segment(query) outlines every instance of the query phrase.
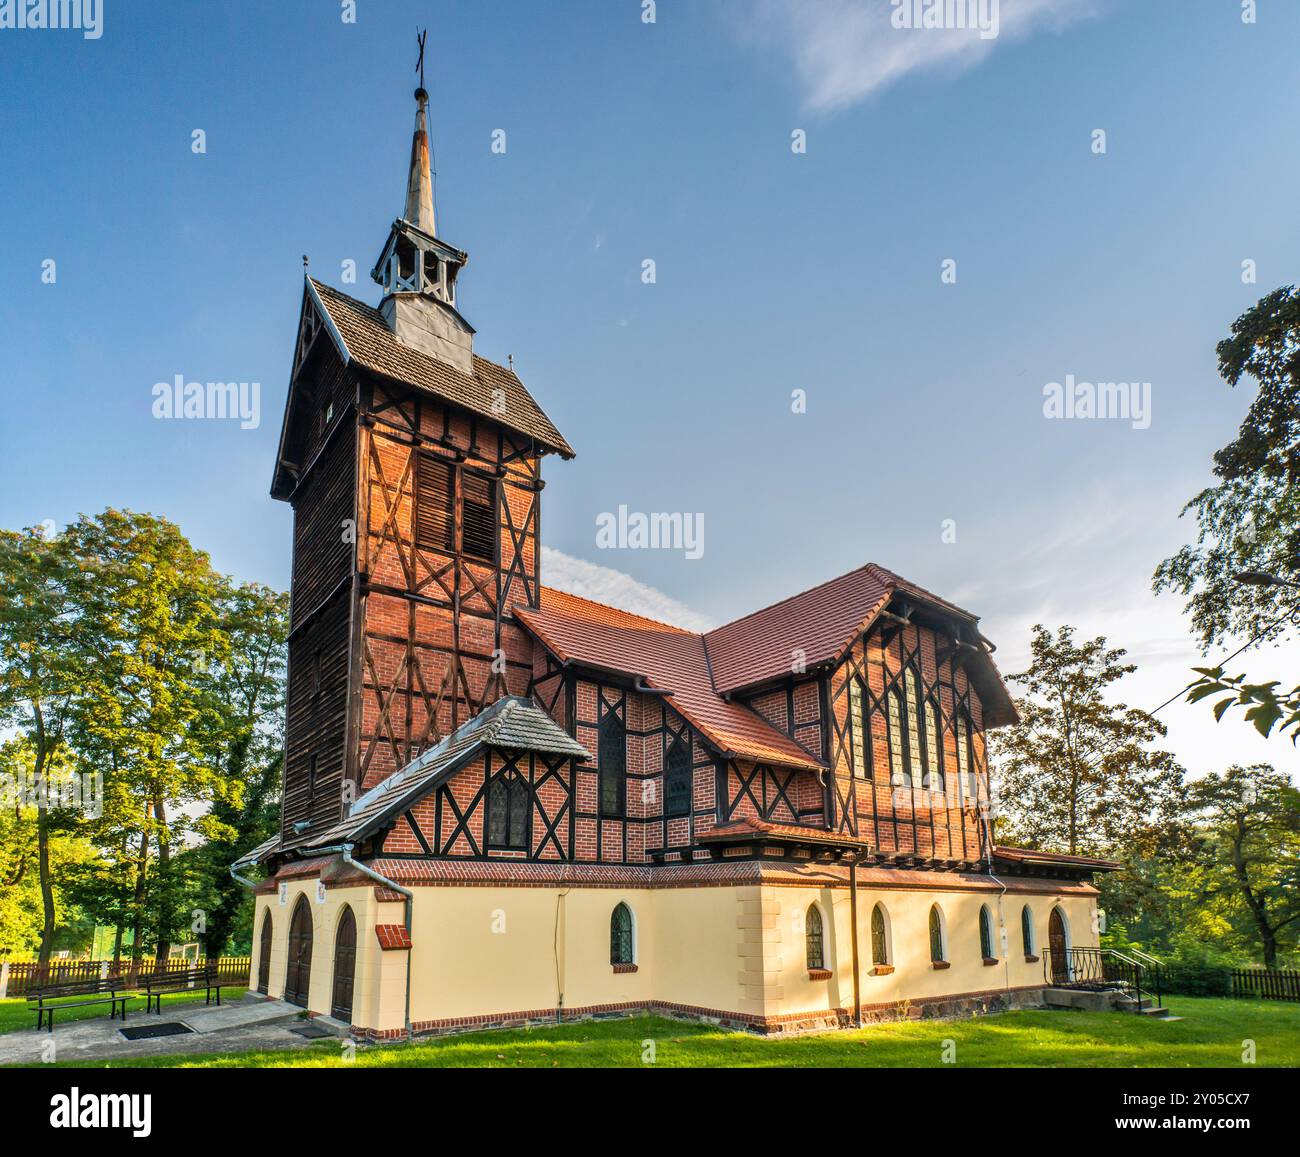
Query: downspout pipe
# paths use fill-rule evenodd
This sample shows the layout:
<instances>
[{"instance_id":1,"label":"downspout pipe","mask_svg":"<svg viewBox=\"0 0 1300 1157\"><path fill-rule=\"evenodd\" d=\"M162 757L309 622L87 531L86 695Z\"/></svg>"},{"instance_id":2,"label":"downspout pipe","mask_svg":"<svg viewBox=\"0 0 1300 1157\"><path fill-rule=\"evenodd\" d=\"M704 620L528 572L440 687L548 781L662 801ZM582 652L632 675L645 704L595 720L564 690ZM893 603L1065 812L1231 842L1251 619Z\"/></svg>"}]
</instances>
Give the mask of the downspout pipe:
<instances>
[{"instance_id":1,"label":"downspout pipe","mask_svg":"<svg viewBox=\"0 0 1300 1157\"><path fill-rule=\"evenodd\" d=\"M1004 988L1009 995L1011 990L1010 977L1010 937L1005 920L1004 899L1009 887L994 873L993 842L987 810L982 810L981 814L986 836L986 873L1001 889L998 899L998 913L999 929L1003 942Z\"/></svg>"},{"instance_id":2,"label":"downspout pipe","mask_svg":"<svg viewBox=\"0 0 1300 1157\"><path fill-rule=\"evenodd\" d=\"M411 994L412 956L414 951L412 932L413 910L413 892L352 858L355 844L346 844L337 849L323 849L327 851L340 850L344 862L380 884L396 892L404 897L404 925L411 947L407 949L407 962L405 978L404 1021L408 1044L414 1039L411 1018Z\"/></svg>"}]
</instances>

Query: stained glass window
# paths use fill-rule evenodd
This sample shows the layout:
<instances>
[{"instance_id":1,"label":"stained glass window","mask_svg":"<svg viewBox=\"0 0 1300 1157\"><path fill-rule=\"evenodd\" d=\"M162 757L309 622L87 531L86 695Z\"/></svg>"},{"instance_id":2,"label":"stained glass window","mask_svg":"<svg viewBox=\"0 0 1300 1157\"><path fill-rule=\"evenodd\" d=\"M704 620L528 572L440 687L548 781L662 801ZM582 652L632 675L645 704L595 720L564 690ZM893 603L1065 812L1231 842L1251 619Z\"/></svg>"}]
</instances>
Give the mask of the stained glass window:
<instances>
[{"instance_id":1,"label":"stained glass window","mask_svg":"<svg viewBox=\"0 0 1300 1157\"><path fill-rule=\"evenodd\" d=\"M932 962L942 962L944 958L944 950L942 920L937 906L933 906L930 911L929 921L930 954Z\"/></svg>"},{"instance_id":2,"label":"stained glass window","mask_svg":"<svg viewBox=\"0 0 1300 1157\"><path fill-rule=\"evenodd\" d=\"M823 922L821 913L815 904L807 910L806 925L807 964L808 969L824 969Z\"/></svg>"},{"instance_id":3,"label":"stained glass window","mask_svg":"<svg viewBox=\"0 0 1300 1157\"><path fill-rule=\"evenodd\" d=\"M921 757L922 751L920 737L920 715L923 709L919 694L918 683L915 670L909 666L905 674L906 697L905 701L907 725L907 782L909 786L924 776Z\"/></svg>"},{"instance_id":4,"label":"stained glass window","mask_svg":"<svg viewBox=\"0 0 1300 1157\"><path fill-rule=\"evenodd\" d=\"M966 803L975 803L969 792L969 777L970 763L967 720L964 707L959 711L956 732L956 739L959 779L961 790L966 793Z\"/></svg>"},{"instance_id":5,"label":"stained glass window","mask_svg":"<svg viewBox=\"0 0 1300 1157\"><path fill-rule=\"evenodd\" d=\"M686 738L679 737L672 740L668 749L665 772L665 814L669 816L682 816L690 813L692 800L692 774L690 744Z\"/></svg>"},{"instance_id":6,"label":"stained glass window","mask_svg":"<svg viewBox=\"0 0 1300 1157\"><path fill-rule=\"evenodd\" d=\"M598 748L601 816L608 818L623 818L625 805L626 757L626 735L624 725L614 710L602 707L604 713L600 723Z\"/></svg>"},{"instance_id":7,"label":"stained glass window","mask_svg":"<svg viewBox=\"0 0 1300 1157\"><path fill-rule=\"evenodd\" d=\"M902 786L910 787L911 783L903 724L903 718L906 712L900 691L896 687L887 695L888 705L887 714L892 783L895 787Z\"/></svg>"},{"instance_id":8,"label":"stained glass window","mask_svg":"<svg viewBox=\"0 0 1300 1157\"><path fill-rule=\"evenodd\" d=\"M496 776L489 788L487 805L488 847L497 850L528 851L529 790L522 777L512 773Z\"/></svg>"},{"instance_id":9,"label":"stained glass window","mask_svg":"<svg viewBox=\"0 0 1300 1157\"><path fill-rule=\"evenodd\" d=\"M856 676L849 681L849 717L852 752L852 766L853 776L858 779L867 779L866 734L862 686Z\"/></svg>"},{"instance_id":10,"label":"stained glass window","mask_svg":"<svg viewBox=\"0 0 1300 1157\"><path fill-rule=\"evenodd\" d=\"M631 911L625 903L619 903L611 915L611 936L610 959L611 965L629 965L635 963L634 954L633 924Z\"/></svg>"},{"instance_id":11,"label":"stained glass window","mask_svg":"<svg viewBox=\"0 0 1300 1157\"><path fill-rule=\"evenodd\" d=\"M1032 914L1029 905L1022 906L1021 921L1023 947L1025 956L1034 955L1034 948Z\"/></svg>"},{"instance_id":12,"label":"stained glass window","mask_svg":"<svg viewBox=\"0 0 1300 1157\"><path fill-rule=\"evenodd\" d=\"M889 965L885 918L883 908L878 903L873 909L871 919L871 931L872 961L874 965Z\"/></svg>"},{"instance_id":13,"label":"stained glass window","mask_svg":"<svg viewBox=\"0 0 1300 1157\"><path fill-rule=\"evenodd\" d=\"M934 700L928 700L925 705L926 743L926 784L932 791L941 792L946 791L942 759L942 750L939 738L938 713Z\"/></svg>"}]
</instances>

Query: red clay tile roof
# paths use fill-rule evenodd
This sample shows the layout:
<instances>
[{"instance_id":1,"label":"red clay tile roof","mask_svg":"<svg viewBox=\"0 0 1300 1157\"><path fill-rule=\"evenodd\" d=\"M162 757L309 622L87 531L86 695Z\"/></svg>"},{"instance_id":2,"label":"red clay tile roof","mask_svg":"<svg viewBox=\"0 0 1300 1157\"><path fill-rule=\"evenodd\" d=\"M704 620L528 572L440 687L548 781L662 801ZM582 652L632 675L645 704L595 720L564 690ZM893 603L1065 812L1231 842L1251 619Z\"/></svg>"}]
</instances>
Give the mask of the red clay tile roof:
<instances>
[{"instance_id":1,"label":"red clay tile roof","mask_svg":"<svg viewBox=\"0 0 1300 1157\"><path fill-rule=\"evenodd\" d=\"M386 951L410 949L413 944L409 933L403 925L376 925L375 930L378 941L382 950Z\"/></svg>"},{"instance_id":2,"label":"red clay tile roof","mask_svg":"<svg viewBox=\"0 0 1300 1157\"><path fill-rule=\"evenodd\" d=\"M749 818L742 818L724 825L715 827L697 838L702 842L733 842L738 840L768 837L777 840L792 840L814 844L868 848L869 841L846 834L805 826L776 824Z\"/></svg>"},{"instance_id":3,"label":"red clay tile roof","mask_svg":"<svg viewBox=\"0 0 1300 1157\"><path fill-rule=\"evenodd\" d=\"M887 606L896 594L909 595L967 623L976 634L978 617L872 562L863 567L711 631L704 636L716 691L724 695L788 676L797 653L807 668L839 660L852 642ZM991 658L981 645L981 661L971 669L989 727L1016 721L1012 700Z\"/></svg>"},{"instance_id":4,"label":"red clay tile roof","mask_svg":"<svg viewBox=\"0 0 1300 1157\"><path fill-rule=\"evenodd\" d=\"M541 589L541 609L514 606L516 617L561 661L643 677L650 688L673 692L667 702L720 751L744 759L809 770L821 770L825 765L803 747L776 730L748 707L724 701L714 690L702 636L550 588Z\"/></svg>"},{"instance_id":5,"label":"red clay tile roof","mask_svg":"<svg viewBox=\"0 0 1300 1157\"><path fill-rule=\"evenodd\" d=\"M1098 858L996 846L994 850L994 857L1008 862L1038 864L1045 866L1080 867L1100 871L1119 871L1123 866L1122 862Z\"/></svg>"}]
</instances>

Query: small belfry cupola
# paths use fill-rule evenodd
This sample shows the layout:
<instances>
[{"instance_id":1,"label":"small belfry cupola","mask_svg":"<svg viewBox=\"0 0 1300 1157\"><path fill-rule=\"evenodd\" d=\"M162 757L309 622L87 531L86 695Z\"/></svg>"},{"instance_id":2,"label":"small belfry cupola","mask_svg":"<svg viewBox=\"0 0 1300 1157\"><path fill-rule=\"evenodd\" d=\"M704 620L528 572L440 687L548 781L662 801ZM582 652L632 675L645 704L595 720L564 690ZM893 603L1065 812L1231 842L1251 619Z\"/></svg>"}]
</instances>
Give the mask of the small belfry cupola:
<instances>
[{"instance_id":1,"label":"small belfry cupola","mask_svg":"<svg viewBox=\"0 0 1300 1157\"><path fill-rule=\"evenodd\" d=\"M473 329L456 309L457 277L468 261L468 255L437 238L428 128L428 94L423 85L424 36L420 37L421 86L415 93L417 108L404 215L392 224L389 238L371 276L385 291L379 309L399 341L469 374L473 373Z\"/></svg>"}]
</instances>

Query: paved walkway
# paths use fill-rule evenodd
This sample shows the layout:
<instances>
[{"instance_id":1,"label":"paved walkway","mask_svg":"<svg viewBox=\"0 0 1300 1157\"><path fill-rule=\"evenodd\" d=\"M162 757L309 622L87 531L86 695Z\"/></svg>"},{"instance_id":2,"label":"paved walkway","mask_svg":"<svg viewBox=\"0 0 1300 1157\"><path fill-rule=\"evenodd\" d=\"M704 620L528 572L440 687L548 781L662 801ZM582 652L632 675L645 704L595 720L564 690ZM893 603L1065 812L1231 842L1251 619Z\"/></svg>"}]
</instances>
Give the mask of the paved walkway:
<instances>
[{"instance_id":1,"label":"paved walkway","mask_svg":"<svg viewBox=\"0 0 1300 1157\"><path fill-rule=\"evenodd\" d=\"M240 1001L217 1007L202 1004L164 1004L162 1015L132 1011L125 1027L180 1023L194 1031L169 1037L130 1041L120 1034L124 1022L104 1016L78 1021L57 1022L54 1032L30 1030L0 1034L0 1064L75 1063L126 1059L135 1057L237 1052L253 1049L271 1050L301 1048L313 1043L290 1029L303 1023L299 1018L301 1009L283 1002L250 995ZM53 1058L47 1051L53 1040Z\"/></svg>"}]
</instances>

